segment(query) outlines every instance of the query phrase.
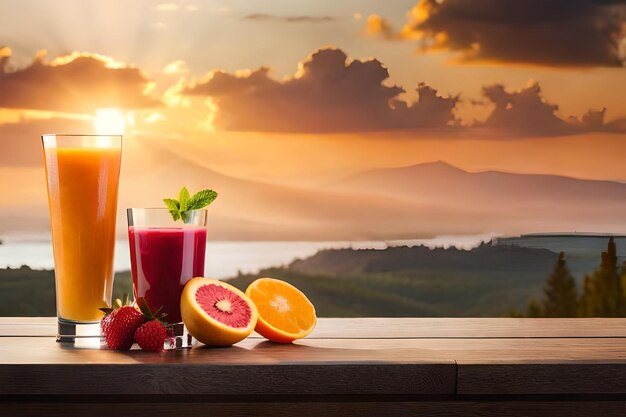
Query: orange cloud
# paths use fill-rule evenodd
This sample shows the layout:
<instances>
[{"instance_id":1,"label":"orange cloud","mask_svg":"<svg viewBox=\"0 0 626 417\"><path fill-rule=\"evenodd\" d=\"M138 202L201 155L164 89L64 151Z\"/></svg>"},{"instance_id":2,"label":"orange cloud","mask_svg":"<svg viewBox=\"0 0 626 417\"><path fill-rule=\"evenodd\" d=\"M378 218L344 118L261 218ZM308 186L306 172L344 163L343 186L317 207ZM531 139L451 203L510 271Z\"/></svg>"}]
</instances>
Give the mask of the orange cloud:
<instances>
[{"instance_id":1,"label":"orange cloud","mask_svg":"<svg viewBox=\"0 0 626 417\"><path fill-rule=\"evenodd\" d=\"M368 19L368 32L389 39L419 39L419 50L424 52L439 51L449 51L457 53L461 62L493 62L555 66L587 67L592 66L623 66L626 58L620 44L626 43L626 6L623 1L615 0L604 1L586 0L556 0L548 2L541 0L479 0L475 1L461 0L421 0L408 13L407 22L399 32L394 31L384 18L374 15Z\"/></svg>"},{"instance_id":2,"label":"orange cloud","mask_svg":"<svg viewBox=\"0 0 626 417\"><path fill-rule=\"evenodd\" d=\"M168 64L163 68L163 73L168 75L177 74L184 74L189 72L189 70L185 61L181 60L175 60Z\"/></svg>"},{"instance_id":3,"label":"orange cloud","mask_svg":"<svg viewBox=\"0 0 626 417\"><path fill-rule=\"evenodd\" d=\"M605 110L598 111L590 110L580 119L571 116L568 120L560 119L556 114L559 106L547 102L542 96L539 84L535 82L520 90L511 92L507 91L500 83L483 88L483 95L496 106L485 122L479 125L512 134L528 136L536 135L551 136L575 134L590 132L600 132L621 133L626 132L626 119L620 119L606 124L604 118Z\"/></svg>"},{"instance_id":4,"label":"orange cloud","mask_svg":"<svg viewBox=\"0 0 626 417\"><path fill-rule=\"evenodd\" d=\"M495 104L495 108L485 122L484 126L526 133L548 134L572 132L573 127L563 120L556 116L557 106L547 102L541 96L541 90L537 82L525 88L514 92L507 92L503 85L497 84L483 88L483 93L488 100Z\"/></svg>"},{"instance_id":5,"label":"orange cloud","mask_svg":"<svg viewBox=\"0 0 626 417\"><path fill-rule=\"evenodd\" d=\"M392 27L387 20L376 14L373 14L368 17L367 22L366 30L369 35L380 36L388 40L396 39L398 36Z\"/></svg>"},{"instance_id":6,"label":"orange cloud","mask_svg":"<svg viewBox=\"0 0 626 417\"><path fill-rule=\"evenodd\" d=\"M495 132L503 136L530 136L535 135L552 136L596 132L622 133L626 131L626 118L607 123L604 119L604 112L591 111L579 118L562 119L556 113L558 106L549 103L542 97L539 85L535 83L521 90L510 92L502 85L494 85L483 88L483 94L495 107L485 122L468 126L454 116L460 98L456 96L442 97L435 89L423 83L419 84L417 90L419 97L418 102L408 103L398 98L405 90L399 86L389 86L384 83L388 77L388 70L377 60L349 60L346 54L338 49L325 48L316 52L300 63L297 73L283 81L274 80L266 67L251 71L243 71L232 74L221 71L212 71L204 80L189 86L179 82L174 92L180 101L186 96L208 96L213 107L212 122L217 128L239 131L323 133L377 131L406 129L413 130L428 129L429 134L435 132L450 134L475 128L474 134ZM486 105L479 102L474 105Z\"/></svg>"},{"instance_id":7,"label":"orange cloud","mask_svg":"<svg viewBox=\"0 0 626 417\"><path fill-rule=\"evenodd\" d=\"M214 71L204 80L183 90L183 94L210 96L218 108L214 121L216 126L229 130L321 133L430 128L445 128L456 122L452 111L457 101L457 97L442 97L432 88L423 84L418 86L419 100L411 104L397 98L404 91L401 87L384 85L384 81L388 78L388 70L377 60L349 60L346 54L338 49L327 48L319 50L300 63L298 73L283 82L271 78L267 68L236 74Z\"/></svg>"},{"instance_id":8,"label":"orange cloud","mask_svg":"<svg viewBox=\"0 0 626 417\"><path fill-rule=\"evenodd\" d=\"M54 111L78 113L92 113L95 109L104 107L141 108L158 105L157 101L149 97L148 93L152 83L146 74L142 71L101 55L75 52L69 55L56 58L49 62L45 60L45 51L38 53L32 64L24 68L14 69L10 66L11 51L7 48L1 48L0 56L0 108L48 110Z\"/></svg>"}]
</instances>

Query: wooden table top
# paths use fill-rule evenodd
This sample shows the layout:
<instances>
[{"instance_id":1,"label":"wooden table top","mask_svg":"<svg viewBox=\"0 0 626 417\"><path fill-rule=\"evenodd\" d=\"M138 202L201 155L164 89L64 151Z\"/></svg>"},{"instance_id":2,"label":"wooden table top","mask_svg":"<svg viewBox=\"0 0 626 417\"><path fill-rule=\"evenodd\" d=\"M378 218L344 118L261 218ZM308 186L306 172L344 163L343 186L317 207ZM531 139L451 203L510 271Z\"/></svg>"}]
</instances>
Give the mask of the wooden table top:
<instances>
[{"instance_id":1,"label":"wooden table top","mask_svg":"<svg viewBox=\"0 0 626 417\"><path fill-rule=\"evenodd\" d=\"M307 338L290 345L272 344L255 334L231 348L210 348L198 346L191 349L156 353L134 350L127 352L76 348L55 342L56 318L0 318L0 395L257 395L524 395L626 395L626 319L423 318L390 318L320 319L316 330Z\"/></svg>"}]
</instances>

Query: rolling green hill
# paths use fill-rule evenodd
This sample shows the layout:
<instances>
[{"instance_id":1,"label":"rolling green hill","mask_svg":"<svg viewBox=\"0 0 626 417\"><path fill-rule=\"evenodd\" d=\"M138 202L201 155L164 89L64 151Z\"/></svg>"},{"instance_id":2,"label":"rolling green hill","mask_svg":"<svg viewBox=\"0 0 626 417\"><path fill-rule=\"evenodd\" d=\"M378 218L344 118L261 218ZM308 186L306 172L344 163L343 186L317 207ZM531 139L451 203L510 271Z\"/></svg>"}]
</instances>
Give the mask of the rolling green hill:
<instances>
[{"instance_id":1,"label":"rolling green hill","mask_svg":"<svg viewBox=\"0 0 626 417\"><path fill-rule=\"evenodd\" d=\"M539 293L558 256L549 250L508 246L483 245L470 251L454 249L431 249L424 247L396 247L383 250L358 250L346 249L321 251L309 258L295 261L286 268L272 268L261 271L257 274L241 275L228 281L242 289L259 276L269 276L286 280L301 289L311 298L320 316L501 316L525 307L530 297Z\"/></svg>"},{"instance_id":2,"label":"rolling green hill","mask_svg":"<svg viewBox=\"0 0 626 417\"><path fill-rule=\"evenodd\" d=\"M424 247L395 247L382 250L324 250L306 259L294 261L287 267L265 269L256 274L239 275L228 281L244 290L250 282L258 277L267 276L283 279L295 285L307 294L315 305L319 316L351 317L366 316L396 317L401 316L497 316L508 315L511 311L524 309L530 297L538 294L559 255L546 249L484 244L470 251L454 249L431 249ZM0 270L0 316L55 316L53 271L34 271L27 267ZM129 271L116 275L113 297L120 297L124 292L132 293L132 286Z\"/></svg>"},{"instance_id":3,"label":"rolling green hill","mask_svg":"<svg viewBox=\"0 0 626 417\"><path fill-rule=\"evenodd\" d=\"M47 270L33 270L26 266L16 269L0 269L0 316L56 316L54 272ZM113 298L120 297L125 293L132 294L132 282L129 272L117 274L114 283Z\"/></svg>"}]
</instances>

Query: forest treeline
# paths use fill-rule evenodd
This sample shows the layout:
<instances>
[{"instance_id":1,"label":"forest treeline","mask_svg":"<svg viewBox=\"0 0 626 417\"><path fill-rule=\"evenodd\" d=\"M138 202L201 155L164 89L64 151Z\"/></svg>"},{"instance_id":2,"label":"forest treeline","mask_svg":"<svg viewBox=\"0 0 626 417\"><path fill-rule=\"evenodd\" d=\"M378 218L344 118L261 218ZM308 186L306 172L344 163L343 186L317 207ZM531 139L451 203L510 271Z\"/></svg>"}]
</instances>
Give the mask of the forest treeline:
<instances>
[{"instance_id":1,"label":"forest treeline","mask_svg":"<svg viewBox=\"0 0 626 417\"><path fill-rule=\"evenodd\" d=\"M615 241L611 236L608 242L607 250L602 252L600 264L594 272L585 276L580 290L567 265L565 252L561 252L552 272L547 279L540 299L531 299L524 313L513 313L514 316L537 317L622 317L626 316L626 261L619 267Z\"/></svg>"},{"instance_id":2,"label":"forest treeline","mask_svg":"<svg viewBox=\"0 0 626 417\"><path fill-rule=\"evenodd\" d=\"M546 249L488 243L470 250L418 247L392 247L382 250L337 249L321 251L311 257L295 261L288 266L270 268L251 274L240 274L228 281L243 290L257 277L270 276L288 281L306 293L315 305L319 317L491 317L512 315L530 317L626 317L626 267L619 262L616 253L615 241L611 239L599 263L592 262L583 269L576 267L575 257ZM0 269L0 316L52 316L56 314L54 271L38 271L23 267L16 269ZM115 274L114 298L133 291L130 271ZM583 271L592 271L581 281ZM572 247L564 242L563 247Z\"/></svg>"}]
</instances>

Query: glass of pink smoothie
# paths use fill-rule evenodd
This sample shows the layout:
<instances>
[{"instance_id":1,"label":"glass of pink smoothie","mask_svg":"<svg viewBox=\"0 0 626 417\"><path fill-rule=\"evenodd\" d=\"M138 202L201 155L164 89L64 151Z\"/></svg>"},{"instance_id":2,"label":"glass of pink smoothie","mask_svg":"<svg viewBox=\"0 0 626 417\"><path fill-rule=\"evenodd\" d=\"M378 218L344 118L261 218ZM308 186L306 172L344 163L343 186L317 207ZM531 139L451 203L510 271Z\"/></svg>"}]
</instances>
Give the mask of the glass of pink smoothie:
<instances>
[{"instance_id":1,"label":"glass of pink smoothie","mask_svg":"<svg viewBox=\"0 0 626 417\"><path fill-rule=\"evenodd\" d=\"M165 348L187 347L192 345L192 339L187 333L182 322L180 310L180 299L184 286L191 278L204 275L206 241L207 233L206 228L207 210L198 210L187 212L184 223L182 220L174 221L166 208L131 208L127 210L128 222L128 231L134 296L136 300L143 297L153 312L161 307L172 336L166 343Z\"/></svg>"}]
</instances>

